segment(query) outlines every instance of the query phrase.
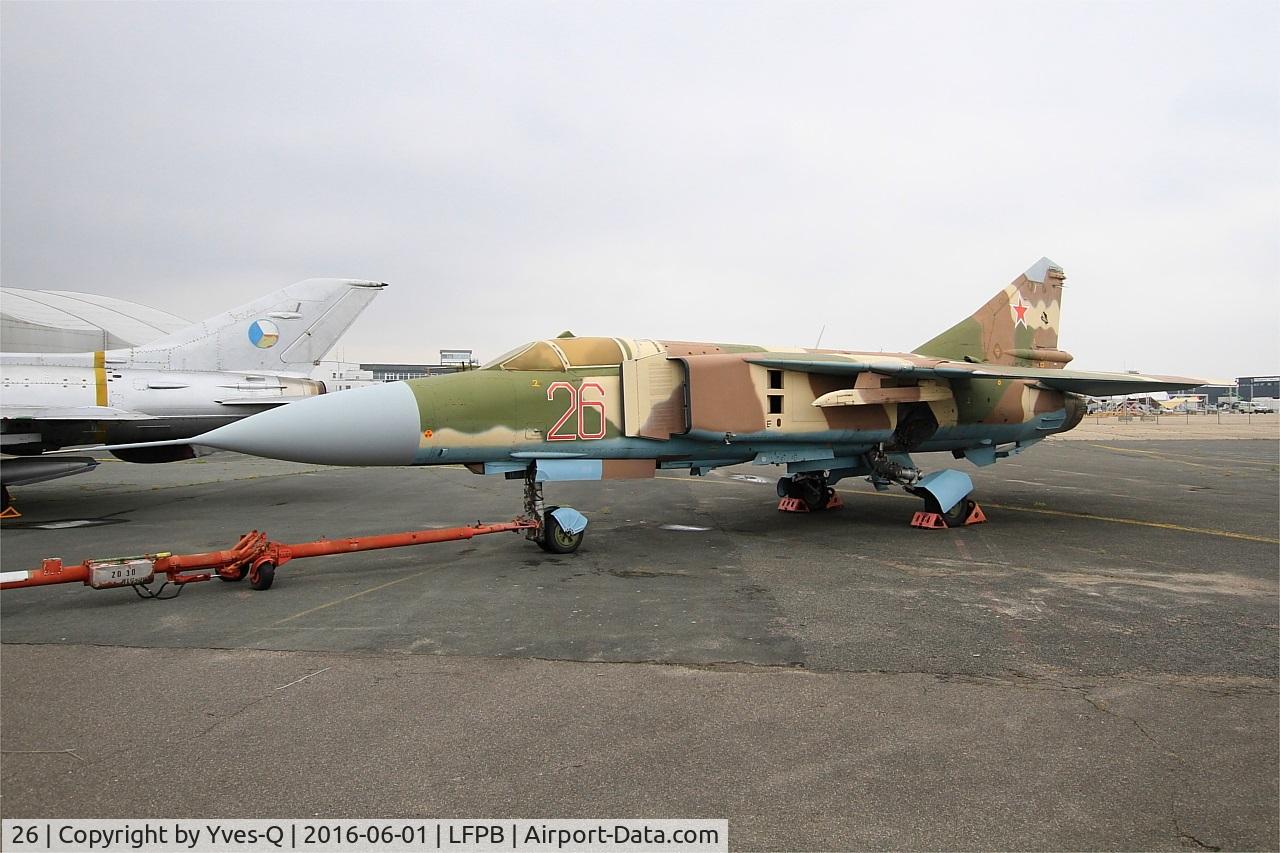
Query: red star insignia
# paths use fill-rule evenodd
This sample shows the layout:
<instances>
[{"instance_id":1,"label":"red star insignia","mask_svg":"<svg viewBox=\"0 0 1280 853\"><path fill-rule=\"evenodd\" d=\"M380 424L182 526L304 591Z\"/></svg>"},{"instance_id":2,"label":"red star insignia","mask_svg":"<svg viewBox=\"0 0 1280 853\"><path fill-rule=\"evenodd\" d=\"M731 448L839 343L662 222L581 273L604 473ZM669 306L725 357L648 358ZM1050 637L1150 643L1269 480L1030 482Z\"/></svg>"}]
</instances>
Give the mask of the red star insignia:
<instances>
[{"instance_id":1,"label":"red star insignia","mask_svg":"<svg viewBox=\"0 0 1280 853\"><path fill-rule=\"evenodd\" d=\"M1016 315L1015 321L1015 325L1021 325L1026 326L1025 314L1029 307L1030 306L1022 305L1020 299L1019 304L1011 306Z\"/></svg>"}]
</instances>

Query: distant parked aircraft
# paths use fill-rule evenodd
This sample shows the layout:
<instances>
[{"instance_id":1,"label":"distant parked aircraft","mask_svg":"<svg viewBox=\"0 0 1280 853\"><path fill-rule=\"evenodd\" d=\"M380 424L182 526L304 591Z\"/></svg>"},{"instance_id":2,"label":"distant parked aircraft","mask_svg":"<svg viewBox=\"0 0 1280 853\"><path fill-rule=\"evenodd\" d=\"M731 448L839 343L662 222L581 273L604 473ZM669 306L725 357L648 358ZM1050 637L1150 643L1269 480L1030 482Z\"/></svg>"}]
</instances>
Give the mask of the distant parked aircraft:
<instances>
[{"instance_id":1,"label":"distant parked aircraft","mask_svg":"<svg viewBox=\"0 0 1280 853\"><path fill-rule=\"evenodd\" d=\"M40 457L46 451L89 444L141 442L189 438L267 409L324 393L324 385L306 376L386 284L348 279L310 279L286 287L251 302L138 347L78 354L0 353L0 450L13 456L0 462L5 508L9 506L8 487L89 471L98 464L92 457ZM117 450L114 455L128 462L156 463L191 458L196 453L189 445Z\"/></svg>"}]
</instances>

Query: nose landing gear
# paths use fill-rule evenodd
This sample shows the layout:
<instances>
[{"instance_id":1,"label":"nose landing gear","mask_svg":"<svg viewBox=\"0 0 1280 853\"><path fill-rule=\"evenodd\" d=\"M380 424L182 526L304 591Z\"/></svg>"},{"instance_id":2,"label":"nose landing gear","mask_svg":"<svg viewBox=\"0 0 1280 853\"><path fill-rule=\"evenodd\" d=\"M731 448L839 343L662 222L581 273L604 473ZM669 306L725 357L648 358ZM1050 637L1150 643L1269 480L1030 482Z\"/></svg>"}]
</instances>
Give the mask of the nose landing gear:
<instances>
[{"instance_id":1,"label":"nose landing gear","mask_svg":"<svg viewBox=\"0 0 1280 853\"><path fill-rule=\"evenodd\" d=\"M569 507L552 506L544 507L542 483L536 479L536 466L530 466L524 477L524 517L538 523L526 531L526 537L548 553L567 554L577 551L584 538L588 520L581 513Z\"/></svg>"}]
</instances>

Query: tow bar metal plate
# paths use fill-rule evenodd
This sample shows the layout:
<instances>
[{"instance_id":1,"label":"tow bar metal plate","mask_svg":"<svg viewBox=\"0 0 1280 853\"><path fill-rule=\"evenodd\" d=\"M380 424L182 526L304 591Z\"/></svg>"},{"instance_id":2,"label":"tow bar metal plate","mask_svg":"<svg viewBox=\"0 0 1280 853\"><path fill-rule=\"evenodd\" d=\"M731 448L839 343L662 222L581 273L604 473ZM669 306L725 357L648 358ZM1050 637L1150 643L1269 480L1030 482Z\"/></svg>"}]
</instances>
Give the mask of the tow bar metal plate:
<instances>
[{"instance_id":1,"label":"tow bar metal plate","mask_svg":"<svg viewBox=\"0 0 1280 853\"><path fill-rule=\"evenodd\" d=\"M146 559L127 559L122 560L95 562L89 564L90 571L88 585L96 589L101 589L150 583L154 577L153 563Z\"/></svg>"}]
</instances>

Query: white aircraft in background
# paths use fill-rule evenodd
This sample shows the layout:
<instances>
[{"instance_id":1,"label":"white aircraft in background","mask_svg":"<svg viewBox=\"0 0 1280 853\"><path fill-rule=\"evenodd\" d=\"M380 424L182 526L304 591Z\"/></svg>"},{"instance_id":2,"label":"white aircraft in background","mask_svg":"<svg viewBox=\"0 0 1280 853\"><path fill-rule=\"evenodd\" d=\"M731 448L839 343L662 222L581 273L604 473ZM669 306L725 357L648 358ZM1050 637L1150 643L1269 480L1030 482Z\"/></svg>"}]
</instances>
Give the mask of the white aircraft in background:
<instances>
[{"instance_id":1,"label":"white aircraft in background","mask_svg":"<svg viewBox=\"0 0 1280 853\"><path fill-rule=\"evenodd\" d=\"M47 451L82 445L190 438L271 407L325 393L324 383L308 378L308 373L387 284L349 279L307 279L139 347L84 353L0 353L0 452L12 455L0 462L5 513L13 516L7 487L43 481L92 470L99 463L92 457L41 457ZM115 451L114 456L128 462L159 463L193 458L197 453L188 445Z\"/></svg>"}]
</instances>

